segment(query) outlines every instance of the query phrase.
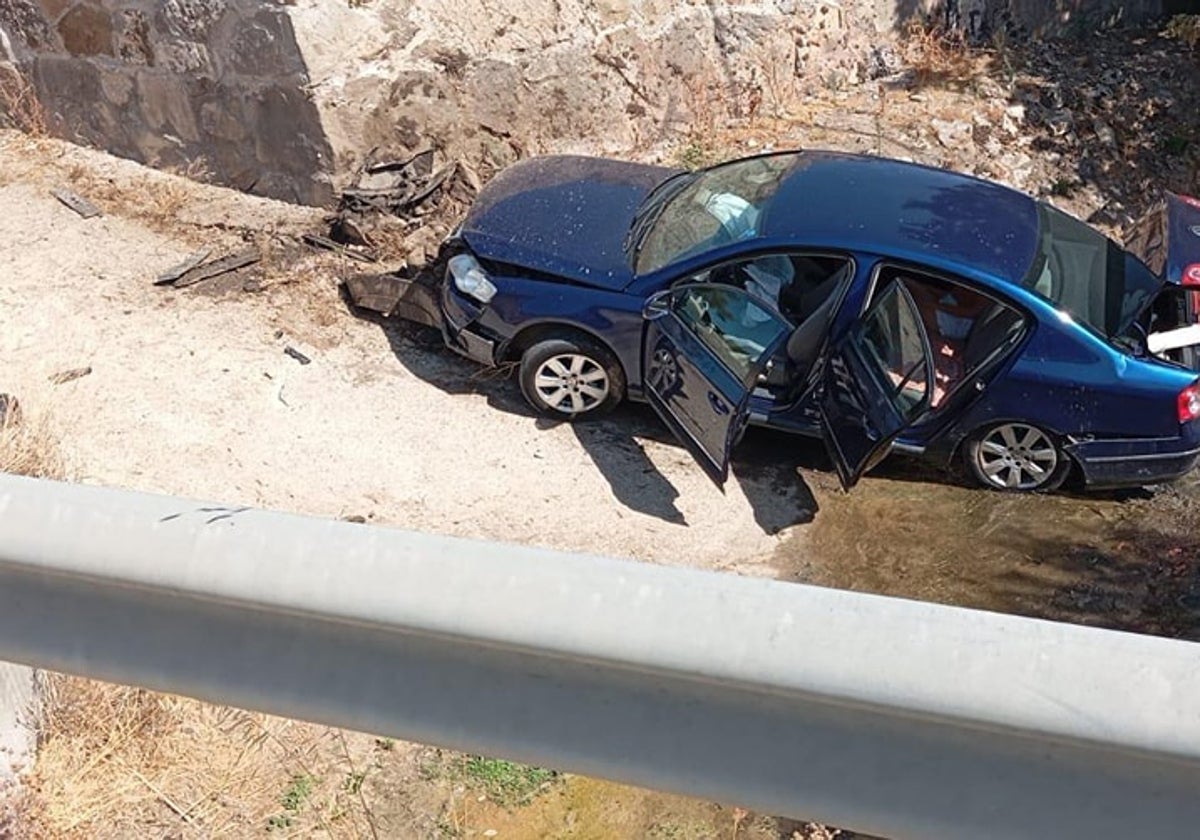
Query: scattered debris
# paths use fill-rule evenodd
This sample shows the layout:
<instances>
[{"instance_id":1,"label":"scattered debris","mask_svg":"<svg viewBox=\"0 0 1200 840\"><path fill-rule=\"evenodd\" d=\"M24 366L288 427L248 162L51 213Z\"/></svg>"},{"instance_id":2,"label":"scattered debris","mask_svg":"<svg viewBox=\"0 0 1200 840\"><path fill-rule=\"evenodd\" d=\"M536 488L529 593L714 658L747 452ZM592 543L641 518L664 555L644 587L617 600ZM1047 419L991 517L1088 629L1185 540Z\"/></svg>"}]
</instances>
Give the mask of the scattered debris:
<instances>
[{"instance_id":1,"label":"scattered debris","mask_svg":"<svg viewBox=\"0 0 1200 840\"><path fill-rule=\"evenodd\" d=\"M406 266L395 272L380 274L360 274L343 280L346 293L355 307L379 313L386 317L399 317L404 320L440 328L442 321L433 314L439 312L437 281L440 274L436 263L414 269Z\"/></svg>"},{"instance_id":2,"label":"scattered debris","mask_svg":"<svg viewBox=\"0 0 1200 840\"><path fill-rule=\"evenodd\" d=\"M93 369L90 365L85 367L75 368L58 372L49 377L49 381L53 384L58 385L64 384L91 374Z\"/></svg>"},{"instance_id":3,"label":"scattered debris","mask_svg":"<svg viewBox=\"0 0 1200 840\"><path fill-rule=\"evenodd\" d=\"M14 426L20 422L21 414L20 404L15 396L7 393L0 393L0 429L11 426Z\"/></svg>"},{"instance_id":4,"label":"scattered debris","mask_svg":"<svg viewBox=\"0 0 1200 840\"><path fill-rule=\"evenodd\" d=\"M298 361L302 365L307 365L311 363L311 358L292 346L289 345L284 348L284 353Z\"/></svg>"},{"instance_id":5,"label":"scattered debris","mask_svg":"<svg viewBox=\"0 0 1200 840\"><path fill-rule=\"evenodd\" d=\"M251 247L210 262L199 265L185 272L179 277L169 284L172 288L185 288L215 277L261 261L261 253L257 248Z\"/></svg>"},{"instance_id":6,"label":"scattered debris","mask_svg":"<svg viewBox=\"0 0 1200 840\"><path fill-rule=\"evenodd\" d=\"M329 250L346 256L352 259L362 262L378 262L378 257L374 252L358 250L349 245L344 245L327 237L314 234L304 234L301 238L305 243L313 247Z\"/></svg>"},{"instance_id":7,"label":"scattered debris","mask_svg":"<svg viewBox=\"0 0 1200 840\"><path fill-rule=\"evenodd\" d=\"M64 205L85 219L101 216L101 211L87 199L65 188L56 188L51 191L52 195Z\"/></svg>"},{"instance_id":8,"label":"scattered debris","mask_svg":"<svg viewBox=\"0 0 1200 840\"><path fill-rule=\"evenodd\" d=\"M211 249L202 249L191 254L182 262L160 273L154 281L154 285L172 285L188 272L202 264L211 255Z\"/></svg>"},{"instance_id":9,"label":"scattered debris","mask_svg":"<svg viewBox=\"0 0 1200 840\"><path fill-rule=\"evenodd\" d=\"M407 252L402 254L409 264L428 262L436 253L437 247L451 226L444 223L450 216L456 220L481 188L481 180L474 169L458 161L451 161L435 168L435 150L426 149L406 158L379 161L372 150L351 184L343 190L336 214L330 218L328 236L309 235L302 238L310 246L332 250L363 262L380 260L379 245L396 244L398 232Z\"/></svg>"},{"instance_id":10,"label":"scattered debris","mask_svg":"<svg viewBox=\"0 0 1200 840\"><path fill-rule=\"evenodd\" d=\"M375 243L369 235L361 229L357 222L348 216L343 216L336 217L331 225L330 236L334 242L374 249Z\"/></svg>"}]
</instances>

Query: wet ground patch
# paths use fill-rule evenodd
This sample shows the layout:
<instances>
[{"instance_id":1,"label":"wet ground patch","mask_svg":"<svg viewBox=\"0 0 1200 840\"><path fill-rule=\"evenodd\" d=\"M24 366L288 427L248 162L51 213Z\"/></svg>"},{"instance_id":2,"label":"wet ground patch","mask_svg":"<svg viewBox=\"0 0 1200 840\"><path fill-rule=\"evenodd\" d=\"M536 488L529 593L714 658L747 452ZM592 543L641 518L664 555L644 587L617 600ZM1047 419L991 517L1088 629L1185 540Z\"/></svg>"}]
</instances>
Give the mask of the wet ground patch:
<instances>
[{"instance_id":1,"label":"wet ground patch","mask_svg":"<svg viewBox=\"0 0 1200 840\"><path fill-rule=\"evenodd\" d=\"M936 475L904 458L893 458L849 494L842 493L829 473L811 473L808 478L821 509L808 531L781 545L776 559L788 579L828 586L1178 638L1200 639L1200 481L1192 477L1174 486L1095 494L1021 495L982 491Z\"/></svg>"}]
</instances>

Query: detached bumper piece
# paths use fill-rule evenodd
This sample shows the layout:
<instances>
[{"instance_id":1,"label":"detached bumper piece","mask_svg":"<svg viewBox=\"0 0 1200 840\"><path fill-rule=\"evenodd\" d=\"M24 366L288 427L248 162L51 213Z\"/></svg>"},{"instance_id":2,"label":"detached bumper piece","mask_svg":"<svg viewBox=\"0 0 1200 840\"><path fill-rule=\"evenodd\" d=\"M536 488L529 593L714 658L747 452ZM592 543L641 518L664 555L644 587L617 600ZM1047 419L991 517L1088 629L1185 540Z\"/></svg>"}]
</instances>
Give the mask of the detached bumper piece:
<instances>
[{"instance_id":1,"label":"detached bumper piece","mask_svg":"<svg viewBox=\"0 0 1200 840\"><path fill-rule=\"evenodd\" d=\"M438 301L438 279L424 272L412 277L405 277L398 274L362 274L346 279L345 285L351 300L356 307L379 313L387 317L396 317L441 329L443 320Z\"/></svg>"}]
</instances>

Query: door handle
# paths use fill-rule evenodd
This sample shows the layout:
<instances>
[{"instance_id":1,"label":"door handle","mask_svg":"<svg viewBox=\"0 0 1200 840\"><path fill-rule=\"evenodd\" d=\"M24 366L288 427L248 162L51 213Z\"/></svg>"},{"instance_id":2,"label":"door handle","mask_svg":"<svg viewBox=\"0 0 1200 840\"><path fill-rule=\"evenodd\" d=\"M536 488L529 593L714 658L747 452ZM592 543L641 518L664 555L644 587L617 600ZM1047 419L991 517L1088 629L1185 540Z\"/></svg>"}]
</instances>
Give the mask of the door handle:
<instances>
[{"instance_id":1,"label":"door handle","mask_svg":"<svg viewBox=\"0 0 1200 840\"><path fill-rule=\"evenodd\" d=\"M707 395L709 403L714 412L718 414L725 415L729 413L729 408L726 404L716 393L709 391Z\"/></svg>"}]
</instances>

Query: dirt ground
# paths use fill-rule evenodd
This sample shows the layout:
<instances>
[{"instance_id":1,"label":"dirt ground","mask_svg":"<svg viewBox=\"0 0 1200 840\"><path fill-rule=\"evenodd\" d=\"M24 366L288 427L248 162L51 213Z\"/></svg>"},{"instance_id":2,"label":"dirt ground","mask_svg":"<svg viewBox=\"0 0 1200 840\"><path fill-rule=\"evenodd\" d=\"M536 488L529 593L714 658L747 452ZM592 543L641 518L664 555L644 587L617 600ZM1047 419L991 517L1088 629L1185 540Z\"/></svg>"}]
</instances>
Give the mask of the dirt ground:
<instances>
[{"instance_id":1,"label":"dirt ground","mask_svg":"<svg viewBox=\"0 0 1200 840\"><path fill-rule=\"evenodd\" d=\"M299 250L294 235L321 228L321 214L199 185L68 145L10 134L0 137L0 237L12 245L0 250L1 390L20 395L26 413L45 417L60 438L70 473L79 481L374 522L413 529L772 576L786 527L807 516L799 486L779 469L738 474L722 495L644 410L630 407L604 423L576 427L539 422L527 411L512 381L476 370L404 328L354 317L338 296L339 257ZM38 782L49 832L90 834L110 819L94 766L77 766L67 745L43 747ZM183 291L154 287L153 278L201 246L227 251L243 247L252 238L269 256L260 266ZM114 708L112 733L98 748L122 755L116 776L147 796L160 786L183 785L166 798L192 801L218 780L202 772L189 786L141 754L123 753L129 731L143 725ZM439 815L458 796L453 787L424 786L435 793L406 791L375 811L375 823L414 837L437 831ZM412 749L388 749L378 776L421 786ZM352 736L349 750L313 749L313 762L370 763L379 751L363 736ZM105 215L85 220L50 196L56 186L68 186L102 206ZM294 749L279 747L275 786L283 792L297 773ZM152 702L147 714L162 727L180 704ZM167 753L189 743L175 727L158 733ZM281 744L288 724L263 718L255 725ZM228 830L248 824L222 822L205 807L192 814ZM312 359L305 365L283 352L290 345ZM88 373L55 385L58 373L82 370ZM334 737L309 728L318 743ZM196 705L199 718L220 716ZM311 774L346 776L353 769ZM234 752L224 741L218 756Z\"/></svg>"},{"instance_id":2,"label":"dirt ground","mask_svg":"<svg viewBox=\"0 0 1200 840\"><path fill-rule=\"evenodd\" d=\"M444 351L419 331L353 316L338 295L338 279L360 267L298 245L299 233L324 231L321 214L186 181L68 145L0 134L0 392L17 392L27 410L53 424L76 480L439 532L740 572L1200 640L1200 488L1196 483L1118 494L1030 498L980 492L904 459L893 457L849 495L838 490L820 444L752 429L739 452L726 493L716 490L646 408L631 406L598 423L550 425L531 416L511 378L483 372ZM487 774L460 772L436 750L138 692L63 682L35 776L25 833L49 836L239 836L256 832L343 837L825 838L835 831L578 777L552 777L519 804L489 792ZM954 77L927 86L911 79L831 92L801 113L761 114L749 123L713 125L670 153L690 163L769 145L829 146L898 155L980 172L1045 196L1111 230L1138 213L1153 190L1196 183L1195 116L1196 61L1152 37L1139 44L1147 69L1117 63L1138 36L1115 35L1052 57L994 50L966 68L947 60L930 68ZM249 241L267 255L262 264L184 291L156 288L152 278L201 246L231 252ZM68 186L98 203L105 215L85 221L49 196L56 186ZM51 377L76 368L91 371L58 385ZM283 352L290 345L313 360L305 365ZM80 711L100 708L99 727Z\"/></svg>"}]
</instances>

